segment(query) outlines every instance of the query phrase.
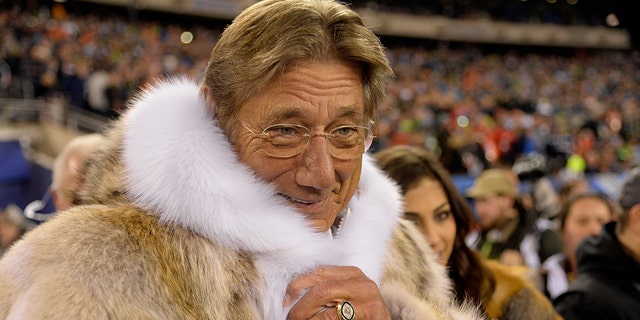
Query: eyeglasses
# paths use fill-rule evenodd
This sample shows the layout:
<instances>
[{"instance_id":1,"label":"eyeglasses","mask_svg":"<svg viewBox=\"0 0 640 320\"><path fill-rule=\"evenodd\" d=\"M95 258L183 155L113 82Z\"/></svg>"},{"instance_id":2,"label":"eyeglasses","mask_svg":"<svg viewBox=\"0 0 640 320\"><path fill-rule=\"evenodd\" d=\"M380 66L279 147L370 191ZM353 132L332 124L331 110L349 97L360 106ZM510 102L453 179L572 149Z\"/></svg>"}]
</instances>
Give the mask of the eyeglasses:
<instances>
[{"instance_id":1,"label":"eyeglasses","mask_svg":"<svg viewBox=\"0 0 640 320\"><path fill-rule=\"evenodd\" d=\"M350 160L358 158L368 150L372 142L375 137L370 128L364 126L350 125L345 125L336 127L325 133L311 133L310 129L304 126L295 124L277 124L266 127L261 133L257 133L252 130L236 115L241 124L250 132L260 138L264 140L264 151L270 156L277 158L286 158L293 157L301 153L308 144L311 138L317 136L323 136L327 140L330 152L334 157L344 160Z\"/></svg>"}]
</instances>

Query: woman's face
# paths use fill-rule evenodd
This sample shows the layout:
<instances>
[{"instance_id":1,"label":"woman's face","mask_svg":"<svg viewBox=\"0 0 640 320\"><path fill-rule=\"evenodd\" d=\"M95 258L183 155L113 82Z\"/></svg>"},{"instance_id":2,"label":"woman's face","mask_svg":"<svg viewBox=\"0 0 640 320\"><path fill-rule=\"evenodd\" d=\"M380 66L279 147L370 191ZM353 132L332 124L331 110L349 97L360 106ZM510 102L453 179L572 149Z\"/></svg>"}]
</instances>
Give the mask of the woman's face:
<instances>
[{"instance_id":1,"label":"woman's face","mask_svg":"<svg viewBox=\"0 0 640 320\"><path fill-rule=\"evenodd\" d=\"M608 222L612 219L612 214L606 204L601 199L593 198L583 198L574 202L568 212L563 230L561 230L561 235L565 248L565 253L571 260L575 259L576 250L580 241L589 236L597 235L601 230L604 224Z\"/></svg>"},{"instance_id":2,"label":"woman's face","mask_svg":"<svg viewBox=\"0 0 640 320\"><path fill-rule=\"evenodd\" d=\"M428 178L423 178L417 185L407 190L404 197L405 203L405 218L415 223L421 230L425 236L428 242L436 253L439 261L443 265L447 265L453 250L456 233L456 223L445 192L440 183L436 180Z\"/></svg>"},{"instance_id":3,"label":"woman's face","mask_svg":"<svg viewBox=\"0 0 640 320\"><path fill-rule=\"evenodd\" d=\"M240 106L237 115L245 127L238 130L233 140L242 161L256 171L257 175L265 181L275 186L282 199L293 207L310 222L318 232L326 232L333 224L337 216L347 205L357 188L360 176L362 160L362 152L350 160L341 160L332 155L330 143L325 133L339 126L352 125L362 125L365 121L361 74L360 69L343 63L335 62L318 62L312 61L292 66L262 92ZM270 142L256 135L266 128L278 124L291 124L307 127L312 135L306 147L297 155L286 158L277 158L268 154L265 150L265 144Z\"/></svg>"}]
</instances>

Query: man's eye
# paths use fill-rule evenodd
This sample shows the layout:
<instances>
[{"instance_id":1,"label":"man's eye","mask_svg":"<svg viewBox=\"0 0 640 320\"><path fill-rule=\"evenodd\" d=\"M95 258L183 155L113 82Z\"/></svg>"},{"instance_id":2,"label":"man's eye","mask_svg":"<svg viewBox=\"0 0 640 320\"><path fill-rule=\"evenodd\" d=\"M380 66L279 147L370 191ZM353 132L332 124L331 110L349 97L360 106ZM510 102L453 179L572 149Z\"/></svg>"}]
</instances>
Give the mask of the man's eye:
<instances>
[{"instance_id":1,"label":"man's eye","mask_svg":"<svg viewBox=\"0 0 640 320\"><path fill-rule=\"evenodd\" d=\"M270 136L274 137L281 136L304 135L305 131L302 127L300 127L289 125L276 125L270 127L265 130L269 135Z\"/></svg>"},{"instance_id":2,"label":"man's eye","mask_svg":"<svg viewBox=\"0 0 640 320\"><path fill-rule=\"evenodd\" d=\"M576 221L576 224L580 226L584 226L588 225L588 220L586 219L580 219Z\"/></svg>"},{"instance_id":3,"label":"man's eye","mask_svg":"<svg viewBox=\"0 0 640 320\"><path fill-rule=\"evenodd\" d=\"M292 127L280 127L279 129L279 133L281 134L288 135L295 134L296 132L296 130Z\"/></svg>"},{"instance_id":4,"label":"man's eye","mask_svg":"<svg viewBox=\"0 0 640 320\"><path fill-rule=\"evenodd\" d=\"M344 126L342 127L340 127L335 130L334 133L341 136L351 136L357 133L358 131L356 127Z\"/></svg>"}]
</instances>

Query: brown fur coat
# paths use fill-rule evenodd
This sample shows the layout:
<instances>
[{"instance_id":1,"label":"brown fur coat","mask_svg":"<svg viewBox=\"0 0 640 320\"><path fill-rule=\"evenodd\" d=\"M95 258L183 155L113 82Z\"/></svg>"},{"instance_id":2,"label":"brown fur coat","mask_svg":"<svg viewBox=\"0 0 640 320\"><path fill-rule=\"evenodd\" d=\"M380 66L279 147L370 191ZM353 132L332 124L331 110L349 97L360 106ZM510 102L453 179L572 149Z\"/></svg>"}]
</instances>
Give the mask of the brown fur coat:
<instances>
[{"instance_id":1,"label":"brown fur coat","mask_svg":"<svg viewBox=\"0 0 640 320\"><path fill-rule=\"evenodd\" d=\"M351 213L334 237L315 233L293 209L280 203L272 188L256 179L250 170L237 161L230 145L215 123L207 114L196 84L185 81L174 81L161 84L142 96L111 132L109 141L89 164L86 183L76 198L77 206L59 214L24 237L0 261L0 319L285 319L288 311L282 304L286 286L295 276L321 265L354 265L377 283L395 319L477 319L476 308L455 305L446 271L437 264L422 237L411 225L397 220L401 210L400 196L395 186L365 156L359 190L349 204Z\"/></svg>"},{"instance_id":2,"label":"brown fur coat","mask_svg":"<svg viewBox=\"0 0 640 320\"><path fill-rule=\"evenodd\" d=\"M508 266L492 260L484 260L489 270L494 276L496 282L496 286L489 302L485 308L485 311L490 319L496 319L541 320L545 319L550 320L559 320L563 318L555 312L552 304L544 294L540 290L536 288L530 269L524 266Z\"/></svg>"}]
</instances>

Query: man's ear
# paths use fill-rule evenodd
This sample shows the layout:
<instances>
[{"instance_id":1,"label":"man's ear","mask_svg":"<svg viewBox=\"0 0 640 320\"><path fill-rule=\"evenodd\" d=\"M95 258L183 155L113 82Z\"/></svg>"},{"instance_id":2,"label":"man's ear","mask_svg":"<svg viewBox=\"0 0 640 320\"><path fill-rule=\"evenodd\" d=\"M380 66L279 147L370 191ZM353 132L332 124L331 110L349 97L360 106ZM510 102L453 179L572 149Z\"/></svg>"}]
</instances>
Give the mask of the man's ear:
<instances>
[{"instance_id":1,"label":"man's ear","mask_svg":"<svg viewBox=\"0 0 640 320\"><path fill-rule=\"evenodd\" d=\"M49 191L50 189L51 198L57 211L60 206L60 204L62 200L61 197L62 195L58 193L57 189L50 187Z\"/></svg>"},{"instance_id":2,"label":"man's ear","mask_svg":"<svg viewBox=\"0 0 640 320\"><path fill-rule=\"evenodd\" d=\"M207 110L215 119L216 116L216 104L210 88L204 84L203 83L200 87L200 93L205 99Z\"/></svg>"}]
</instances>

